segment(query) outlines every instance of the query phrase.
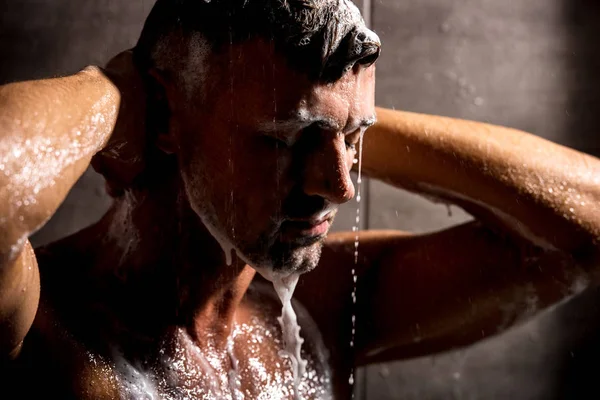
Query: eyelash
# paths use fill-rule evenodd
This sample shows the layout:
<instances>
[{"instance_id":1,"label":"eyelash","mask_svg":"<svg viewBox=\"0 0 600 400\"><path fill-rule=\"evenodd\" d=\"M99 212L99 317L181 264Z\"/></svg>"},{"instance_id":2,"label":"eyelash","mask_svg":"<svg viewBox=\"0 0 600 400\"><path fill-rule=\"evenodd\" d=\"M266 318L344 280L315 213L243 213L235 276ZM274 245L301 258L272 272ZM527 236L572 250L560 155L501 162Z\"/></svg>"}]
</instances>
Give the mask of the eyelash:
<instances>
[{"instance_id":1,"label":"eyelash","mask_svg":"<svg viewBox=\"0 0 600 400\"><path fill-rule=\"evenodd\" d=\"M360 132L355 132L351 134L347 136L346 135L345 145L346 143L346 148L353 151L356 151L356 147L358 143L357 137L356 135L358 134L360 138ZM348 138L351 138L356 140L356 143L350 143L355 140L348 141Z\"/></svg>"},{"instance_id":2,"label":"eyelash","mask_svg":"<svg viewBox=\"0 0 600 400\"><path fill-rule=\"evenodd\" d=\"M284 141L273 136L267 135L263 136L271 146L278 148L276 149L285 149L289 147L289 145Z\"/></svg>"},{"instance_id":3,"label":"eyelash","mask_svg":"<svg viewBox=\"0 0 600 400\"><path fill-rule=\"evenodd\" d=\"M264 137L270 145L274 146L278 149L286 149L290 147L285 141L271 135L264 135ZM357 149L356 150L357 143L352 143L347 140L345 140L345 146L347 150L356 151ZM348 135L351 136L353 135Z\"/></svg>"}]
</instances>

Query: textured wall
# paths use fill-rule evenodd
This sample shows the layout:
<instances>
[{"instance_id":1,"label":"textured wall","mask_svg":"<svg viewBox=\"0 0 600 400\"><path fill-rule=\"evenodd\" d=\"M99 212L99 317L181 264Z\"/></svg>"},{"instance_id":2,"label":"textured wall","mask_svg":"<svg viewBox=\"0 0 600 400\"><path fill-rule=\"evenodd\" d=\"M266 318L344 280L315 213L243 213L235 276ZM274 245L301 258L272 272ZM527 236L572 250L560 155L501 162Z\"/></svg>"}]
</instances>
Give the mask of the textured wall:
<instances>
[{"instance_id":1,"label":"textured wall","mask_svg":"<svg viewBox=\"0 0 600 400\"><path fill-rule=\"evenodd\" d=\"M384 41L384 51L378 66L378 105L491 122L527 130L563 144L597 154L600 146L597 130L600 114L600 79L595 75L600 69L600 20L597 2L590 0L535 0L506 2L495 0L367 0L360 2L371 16L368 20ZM598 397L594 364L600 354L596 338L600 319L599 298L596 292L589 292L502 336L478 344L468 349L439 356L369 367L358 389L358 396L370 399L507 399L579 398L589 388ZM97 0L93 2L70 0L0 0L0 82L52 76L76 71L89 64L102 64L118 51L133 46L153 0ZM446 208L377 182L368 182L362 228L392 228L421 232L442 228L465 220L468 216L453 206L451 218ZM33 240L42 243L75 231L97 219L110 203L103 190L101 178L89 170L76 186L55 217ZM336 224L336 229L351 229L356 203L347 205Z\"/></svg>"},{"instance_id":2,"label":"textured wall","mask_svg":"<svg viewBox=\"0 0 600 400\"><path fill-rule=\"evenodd\" d=\"M372 24L384 42L384 50L378 66L377 101L379 105L418 112L431 113L495 123L525 130L565 145L596 154L600 148L598 129L600 122L600 17L598 2L575 0L538 0L516 1L478 0L383 0L373 2ZM463 350L433 357L369 367L365 386L367 399L530 399L599 398L596 361L600 355L597 342L600 298L595 291L589 292L505 334ZM453 218L447 218L447 209L377 182L371 182L369 216L369 227L428 231L447 226L465 217L465 213L453 212ZM410 157L407 152L399 148L398 157Z\"/></svg>"}]
</instances>

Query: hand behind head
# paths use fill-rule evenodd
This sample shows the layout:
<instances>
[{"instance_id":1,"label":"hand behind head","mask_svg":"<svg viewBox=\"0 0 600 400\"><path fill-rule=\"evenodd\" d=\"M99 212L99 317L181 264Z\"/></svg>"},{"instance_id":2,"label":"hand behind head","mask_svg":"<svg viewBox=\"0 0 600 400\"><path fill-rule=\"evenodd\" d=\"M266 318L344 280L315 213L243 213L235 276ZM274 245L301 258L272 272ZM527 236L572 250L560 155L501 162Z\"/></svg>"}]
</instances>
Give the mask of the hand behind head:
<instances>
[{"instance_id":1,"label":"hand behind head","mask_svg":"<svg viewBox=\"0 0 600 400\"><path fill-rule=\"evenodd\" d=\"M119 90L121 95L120 108L117 121L111 137L106 146L93 157L92 165L96 171L104 176L107 182L107 189L110 195L115 197L121 194L125 188L129 186L144 169L146 164L145 155L147 143L146 120L147 96L146 83L133 61L133 54L130 49L119 54L109 61L103 72Z\"/></svg>"}]
</instances>

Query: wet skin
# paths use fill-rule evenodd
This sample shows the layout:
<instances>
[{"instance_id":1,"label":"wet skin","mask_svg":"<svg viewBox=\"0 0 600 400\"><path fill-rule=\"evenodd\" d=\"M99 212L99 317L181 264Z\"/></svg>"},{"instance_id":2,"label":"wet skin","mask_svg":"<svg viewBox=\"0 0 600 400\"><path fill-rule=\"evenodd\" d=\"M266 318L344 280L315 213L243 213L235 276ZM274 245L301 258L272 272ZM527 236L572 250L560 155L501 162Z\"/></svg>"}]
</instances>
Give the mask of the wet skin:
<instances>
[{"instance_id":1,"label":"wet skin","mask_svg":"<svg viewBox=\"0 0 600 400\"><path fill-rule=\"evenodd\" d=\"M52 214L97 150L110 148L127 118L122 107L117 123L111 113L120 97L126 98L126 86L111 76L120 93L97 70L58 80L4 87L0 93L5 132L35 138L36 131L18 130L10 122L35 118L28 109L56 103L54 96L70 94L53 112L72 116L47 122L45 133L57 147L75 119L86 126L85 111L98 103L103 119L95 119L94 136L80 138L96 145L77 154L54 175L55 185L36 193L35 205L15 207L15 195L0 191L4 214L14 218L3 224L1 294L3 347L12 358L4 367L16 386L69 398L116 398L134 393L129 382L153 381L161 397L199 396L214 389L207 377L213 372L221 379L238 359L242 389L250 399L272 386L259 378L261 371L275 384L290 370L275 355L281 346L274 318L279 311L277 300L263 287L247 290L261 280L248 264L308 272L302 276L295 295L317 325L315 330L308 316L301 317L310 374L323 377L329 367L334 397L350 398L349 376L355 365L421 355L466 345L508 327L503 322L521 314L525 287L533 287L541 308L565 297L578 277L596 283L597 238L600 234L599 161L521 132L464 121L374 109L374 67L355 67L333 85L316 85L292 70L263 42L235 45L232 52L214 61L219 67L211 91L185 97L182 88L159 71L152 72L164 89L170 116L168 129L159 133L156 146L176 160L143 186L131 187L118 196L109 212L93 227L33 253L27 241L15 252L13 246ZM354 265L354 233L324 235L336 207L355 196L349 173L357 153L353 147L377 113L380 122L365 135L364 170L371 177L459 205L474 215L478 221L429 235L373 231L361 233L359 265ZM570 189L550 197L539 179L557 187L564 181ZM359 275L358 302L351 303L353 266ZM22 162L34 171L46 167L27 155ZM228 266L221 245L239 250ZM352 314L357 320L355 347L350 347ZM15 188L16 169L3 177ZM567 199L588 205L573 212ZM330 354L323 360L319 335ZM504 304L517 304L507 317ZM231 390L226 379L216 390ZM42 93L34 103L26 93ZM312 388L321 389L328 384L317 380ZM234 336L233 351L228 351L228 337ZM202 361L211 358L210 369Z\"/></svg>"}]
</instances>

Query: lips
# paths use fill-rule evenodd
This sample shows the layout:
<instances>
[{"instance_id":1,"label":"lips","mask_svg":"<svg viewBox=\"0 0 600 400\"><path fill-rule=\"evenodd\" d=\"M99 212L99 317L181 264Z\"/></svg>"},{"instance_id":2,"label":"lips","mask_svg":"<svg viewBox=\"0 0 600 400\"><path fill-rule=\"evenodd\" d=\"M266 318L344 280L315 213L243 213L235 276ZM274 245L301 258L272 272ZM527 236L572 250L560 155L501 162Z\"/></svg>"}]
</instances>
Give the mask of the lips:
<instances>
[{"instance_id":1,"label":"lips","mask_svg":"<svg viewBox=\"0 0 600 400\"><path fill-rule=\"evenodd\" d=\"M292 241L299 239L314 238L326 235L330 228L334 213L330 212L325 217L317 216L312 218L300 220L286 220L281 226L281 236L284 241Z\"/></svg>"}]
</instances>

